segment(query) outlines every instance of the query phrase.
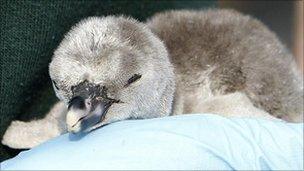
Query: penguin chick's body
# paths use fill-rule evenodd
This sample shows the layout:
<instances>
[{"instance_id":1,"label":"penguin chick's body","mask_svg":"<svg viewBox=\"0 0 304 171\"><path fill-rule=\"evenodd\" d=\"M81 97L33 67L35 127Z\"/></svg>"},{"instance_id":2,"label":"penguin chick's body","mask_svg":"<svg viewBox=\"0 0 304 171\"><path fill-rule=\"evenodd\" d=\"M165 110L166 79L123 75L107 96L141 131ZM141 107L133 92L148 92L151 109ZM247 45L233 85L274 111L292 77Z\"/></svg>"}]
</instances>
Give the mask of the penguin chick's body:
<instances>
[{"instance_id":1,"label":"penguin chick's body","mask_svg":"<svg viewBox=\"0 0 304 171\"><path fill-rule=\"evenodd\" d=\"M254 106L276 117L283 118L292 121L302 121L303 115L303 81L297 68L293 58L278 39L275 34L259 21L248 16L243 15L233 10L208 10L206 11L171 11L158 14L151 18L147 23L150 29L165 43L172 63L175 69L176 87L176 92L183 109L178 113L200 113L211 112L226 115L230 115L224 111L225 105L235 101L241 105L247 97ZM216 104L219 98L232 93L238 93L232 98L223 103ZM175 108L182 108L179 105ZM234 115L241 115L239 112ZM214 102L214 106L209 104Z\"/></svg>"},{"instance_id":2,"label":"penguin chick's body","mask_svg":"<svg viewBox=\"0 0 304 171\"><path fill-rule=\"evenodd\" d=\"M117 17L88 18L77 24L67 35L55 52L50 67L50 74L57 97L68 106L66 117L66 124L69 131L74 132L91 130L106 124L120 120L141 118L142 119L189 113L211 113L226 116L238 116L271 118L278 117L286 120L298 122L303 120L303 90L302 79L297 69L293 58L272 32L258 20L231 10L207 10L205 11L169 11L155 15L144 24L129 18ZM44 134L36 123L30 130L24 130L24 122L13 123L6 132L3 139L3 143L14 148L30 148L46 140L46 137L23 146L22 142L31 140L32 135ZM17 137L21 137L22 141L18 141ZM22 130L22 135L16 136ZM59 130L64 130L61 125ZM53 127L59 127L57 123ZM67 109L60 107L63 111Z\"/></svg>"}]
</instances>

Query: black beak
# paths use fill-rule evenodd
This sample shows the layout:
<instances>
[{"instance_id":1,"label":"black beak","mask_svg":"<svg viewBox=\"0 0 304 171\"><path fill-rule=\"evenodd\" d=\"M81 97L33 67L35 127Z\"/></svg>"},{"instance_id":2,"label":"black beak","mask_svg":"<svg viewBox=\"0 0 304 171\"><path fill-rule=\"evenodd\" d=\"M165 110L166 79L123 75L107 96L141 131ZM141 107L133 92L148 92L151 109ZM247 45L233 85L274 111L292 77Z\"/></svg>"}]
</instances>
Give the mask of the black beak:
<instances>
[{"instance_id":1,"label":"black beak","mask_svg":"<svg viewBox=\"0 0 304 171\"><path fill-rule=\"evenodd\" d=\"M101 122L104 118L110 106L116 101L112 99L104 98L100 97L90 98L85 99L79 96L73 98L70 102L68 107L68 111L66 119L66 121L69 132L77 133L78 132L85 132L91 127Z\"/></svg>"}]
</instances>

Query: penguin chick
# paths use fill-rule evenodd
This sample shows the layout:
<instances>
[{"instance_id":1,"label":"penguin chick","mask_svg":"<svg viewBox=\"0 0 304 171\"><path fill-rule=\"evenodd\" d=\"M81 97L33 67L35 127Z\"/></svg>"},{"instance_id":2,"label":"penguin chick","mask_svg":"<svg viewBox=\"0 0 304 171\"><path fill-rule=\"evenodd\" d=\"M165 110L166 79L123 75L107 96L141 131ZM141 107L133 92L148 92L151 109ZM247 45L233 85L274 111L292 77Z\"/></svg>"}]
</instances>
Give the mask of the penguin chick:
<instances>
[{"instance_id":1,"label":"penguin chick","mask_svg":"<svg viewBox=\"0 0 304 171\"><path fill-rule=\"evenodd\" d=\"M302 79L297 71L294 60L277 38L267 27L257 20L234 11L226 10L187 11L183 10L160 13L151 18L146 25L130 18L109 16L110 17L91 17L80 22L69 31L55 52L49 67L50 74L57 97L68 106L66 117L66 126L70 132L89 131L103 125L121 120L141 118L142 119L166 116L171 114L198 113L212 113L225 116L238 116L272 118L279 117L292 121L302 121L303 115L303 90ZM11 138L10 134L17 135L24 126L19 123L9 127L2 141L9 145L18 140ZM26 136L42 129L32 127L28 131L23 128L23 134L17 137ZM45 138L40 141L26 146L28 148L45 141ZM14 148L24 148L21 143ZM26 137L21 140L26 141Z\"/></svg>"}]
</instances>

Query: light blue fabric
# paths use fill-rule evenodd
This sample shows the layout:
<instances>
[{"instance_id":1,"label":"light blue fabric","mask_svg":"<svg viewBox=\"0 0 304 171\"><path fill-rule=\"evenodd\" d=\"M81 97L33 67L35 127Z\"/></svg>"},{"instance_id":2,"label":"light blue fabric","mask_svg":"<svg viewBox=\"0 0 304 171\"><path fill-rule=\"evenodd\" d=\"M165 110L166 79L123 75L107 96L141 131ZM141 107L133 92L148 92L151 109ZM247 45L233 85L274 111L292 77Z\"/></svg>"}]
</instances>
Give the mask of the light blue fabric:
<instances>
[{"instance_id":1,"label":"light blue fabric","mask_svg":"<svg viewBox=\"0 0 304 171\"><path fill-rule=\"evenodd\" d=\"M262 119L236 118L229 119L215 115L201 114L195 115L185 115L170 117L145 120L125 121L114 123L92 132L86 135L78 135L66 134L45 143L28 151L23 152L14 158L3 162L1 166L3 170L38 170L68 169L72 170L77 169L81 170L88 169L161 169L165 170L170 169L197 169L254 170L258 169L269 170L303 170L303 124L296 124L286 123L282 121L270 121Z\"/></svg>"}]
</instances>

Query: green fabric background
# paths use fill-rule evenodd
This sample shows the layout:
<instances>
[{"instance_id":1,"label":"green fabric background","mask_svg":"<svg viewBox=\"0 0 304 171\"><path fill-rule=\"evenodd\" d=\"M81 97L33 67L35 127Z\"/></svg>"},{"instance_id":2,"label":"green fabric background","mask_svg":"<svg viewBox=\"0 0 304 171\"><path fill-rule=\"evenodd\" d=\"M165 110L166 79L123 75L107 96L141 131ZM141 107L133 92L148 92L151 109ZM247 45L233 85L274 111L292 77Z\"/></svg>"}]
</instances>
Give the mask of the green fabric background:
<instances>
[{"instance_id":1,"label":"green fabric background","mask_svg":"<svg viewBox=\"0 0 304 171\"><path fill-rule=\"evenodd\" d=\"M186 8L197 9L207 7L213 7L217 4L213 1L188 0L168 1L163 0L161 1L145 0L141 1L116 1L106 0L102 1L94 0L68 0L64 1L54 0L37 1L31 0L0 0L0 7L1 19L0 23L1 31L1 43L0 48L1 56L1 102L0 125L0 137L2 137L7 127L11 121L16 119L25 120L36 118L41 118L50 108L53 103L57 100L53 92L48 74L48 64L50 61L54 50L70 27L83 18L90 16L98 16L114 14L123 14L132 16L142 21L156 12L168 9L177 9ZM0 162L17 154L20 150L13 150L0 144Z\"/></svg>"}]
</instances>

